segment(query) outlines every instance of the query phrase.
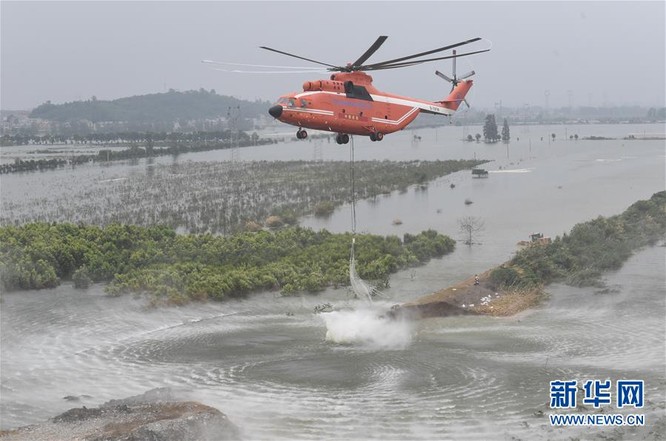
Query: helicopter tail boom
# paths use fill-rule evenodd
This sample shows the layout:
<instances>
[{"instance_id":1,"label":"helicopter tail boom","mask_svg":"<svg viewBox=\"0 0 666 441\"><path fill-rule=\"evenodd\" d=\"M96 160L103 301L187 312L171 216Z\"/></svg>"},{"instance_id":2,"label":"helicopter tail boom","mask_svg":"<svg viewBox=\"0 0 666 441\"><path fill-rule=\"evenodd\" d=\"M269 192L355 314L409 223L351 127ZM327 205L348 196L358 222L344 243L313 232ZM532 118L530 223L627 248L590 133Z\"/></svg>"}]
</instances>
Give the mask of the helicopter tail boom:
<instances>
[{"instance_id":1,"label":"helicopter tail boom","mask_svg":"<svg viewBox=\"0 0 666 441\"><path fill-rule=\"evenodd\" d=\"M454 111L458 109L461 104L465 99L465 97L471 88L473 84L473 80L461 80L453 89L449 95L443 100L437 102L445 107Z\"/></svg>"}]
</instances>

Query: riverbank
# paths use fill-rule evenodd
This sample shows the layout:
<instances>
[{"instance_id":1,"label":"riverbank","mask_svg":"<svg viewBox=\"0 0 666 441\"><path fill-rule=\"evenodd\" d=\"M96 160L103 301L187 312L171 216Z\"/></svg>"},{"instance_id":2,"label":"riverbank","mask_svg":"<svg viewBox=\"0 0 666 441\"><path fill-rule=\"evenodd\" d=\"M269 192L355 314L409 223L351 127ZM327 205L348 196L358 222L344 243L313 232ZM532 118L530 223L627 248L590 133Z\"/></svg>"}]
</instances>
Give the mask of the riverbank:
<instances>
[{"instance_id":1,"label":"riverbank","mask_svg":"<svg viewBox=\"0 0 666 441\"><path fill-rule=\"evenodd\" d=\"M498 317L511 316L539 305L547 296L542 286L523 289L496 289L490 279L491 269L478 275L479 283L475 285L475 276L470 277L456 284L395 307L393 311L394 315L417 318L442 317L456 315L486 315Z\"/></svg>"}]
</instances>

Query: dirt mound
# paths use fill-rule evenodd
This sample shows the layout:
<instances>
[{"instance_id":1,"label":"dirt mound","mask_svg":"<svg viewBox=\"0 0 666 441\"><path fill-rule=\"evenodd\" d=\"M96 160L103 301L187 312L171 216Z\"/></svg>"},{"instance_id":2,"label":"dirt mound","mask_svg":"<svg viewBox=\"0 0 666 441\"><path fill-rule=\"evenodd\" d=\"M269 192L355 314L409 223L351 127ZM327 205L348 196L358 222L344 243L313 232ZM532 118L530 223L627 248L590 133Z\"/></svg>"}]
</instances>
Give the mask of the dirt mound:
<instances>
[{"instance_id":1,"label":"dirt mound","mask_svg":"<svg viewBox=\"0 0 666 441\"><path fill-rule=\"evenodd\" d=\"M442 317L455 315L472 314L500 316L508 316L537 305L543 296L542 290L538 288L526 291L503 291L496 289L491 283L489 277L492 270L489 270L477 276L473 276L457 284L407 303L393 307L391 314L395 317L399 316L413 318Z\"/></svg>"}]
</instances>

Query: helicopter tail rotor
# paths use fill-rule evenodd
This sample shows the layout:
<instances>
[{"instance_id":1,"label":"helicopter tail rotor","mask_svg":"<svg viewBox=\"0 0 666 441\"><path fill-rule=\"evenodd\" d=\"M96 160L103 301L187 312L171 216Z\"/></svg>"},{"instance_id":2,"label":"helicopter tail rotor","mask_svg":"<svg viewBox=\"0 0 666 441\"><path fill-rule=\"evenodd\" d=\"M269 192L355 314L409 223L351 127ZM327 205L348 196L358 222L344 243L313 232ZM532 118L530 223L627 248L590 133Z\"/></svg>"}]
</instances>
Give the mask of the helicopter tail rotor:
<instances>
[{"instance_id":1,"label":"helicopter tail rotor","mask_svg":"<svg viewBox=\"0 0 666 441\"><path fill-rule=\"evenodd\" d=\"M475 75L475 71L473 70L464 74L460 76L457 76L456 67L456 50L453 50L453 54L454 56L452 60L453 64L452 77L446 75L439 71L436 71L435 74L448 82L452 84L451 91L457 86L459 82L472 76Z\"/></svg>"},{"instance_id":2,"label":"helicopter tail rotor","mask_svg":"<svg viewBox=\"0 0 666 441\"><path fill-rule=\"evenodd\" d=\"M451 93L460 82L476 74L474 70L473 70L464 74L460 76L457 76L456 69L456 50L453 50L454 57L452 59L452 78L439 71L435 71L436 75L448 82L451 83ZM470 106L466 99L462 100L470 109Z\"/></svg>"},{"instance_id":3,"label":"helicopter tail rotor","mask_svg":"<svg viewBox=\"0 0 666 441\"><path fill-rule=\"evenodd\" d=\"M455 87L455 85L453 85L454 81L454 80L441 72L437 70L436 72L435 70L435 74L448 82L452 83L452 86Z\"/></svg>"}]
</instances>

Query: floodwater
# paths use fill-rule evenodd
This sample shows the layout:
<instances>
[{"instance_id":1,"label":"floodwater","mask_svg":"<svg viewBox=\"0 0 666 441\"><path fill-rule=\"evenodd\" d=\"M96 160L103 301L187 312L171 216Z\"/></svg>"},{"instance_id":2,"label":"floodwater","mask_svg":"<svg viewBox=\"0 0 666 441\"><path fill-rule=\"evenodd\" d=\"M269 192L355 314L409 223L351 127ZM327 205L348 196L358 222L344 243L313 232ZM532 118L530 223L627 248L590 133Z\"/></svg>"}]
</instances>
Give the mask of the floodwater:
<instances>
[{"instance_id":1,"label":"floodwater","mask_svg":"<svg viewBox=\"0 0 666 441\"><path fill-rule=\"evenodd\" d=\"M92 406L167 385L228 414L248 439L572 439L654 439L666 425L666 247L658 246L638 251L618 272L606 274L607 292L556 285L549 287L550 299L541 307L512 318L460 317L424 320L416 323L387 321L379 317L390 305L424 295L509 259L517 242L536 230L554 237L595 216L621 213L630 204L664 189L664 141L568 141L563 130L583 136L623 136L629 133L664 131L662 126L551 126L513 128L512 136L521 138L507 146L459 142L466 130L473 134L481 128L450 127L418 130L421 141L412 143L414 132L402 132L377 143L357 138L354 146L356 159L454 159L476 157L490 159L488 179L474 179L465 171L432 182L427 190L413 189L357 204L358 230L397 235L432 228L457 238L457 219L467 215L481 218L486 225L474 247L460 245L453 254L392 276L386 299L371 306L351 299L347 290L330 290L317 296L282 298L272 293L258 294L246 300L147 310L143 299L132 296L106 298L100 285L81 291L66 284L52 290L4 293L0 305L1 356L0 425L3 429L35 423L75 406ZM646 416L646 427L552 428L548 420L550 380L645 380L645 408L632 410ZM76 186L103 179L121 179L175 161L230 160L228 150L106 166L83 166L75 170L2 176L2 202L64 191L74 175ZM315 141L241 149L239 159L349 159L349 147ZM341 207L328 219L303 218L303 225L337 231L350 230L350 207ZM329 301L337 312L315 315L312 308ZM608 405L604 413L626 413ZM64 396L79 396L79 402L66 401Z\"/></svg>"}]
</instances>

